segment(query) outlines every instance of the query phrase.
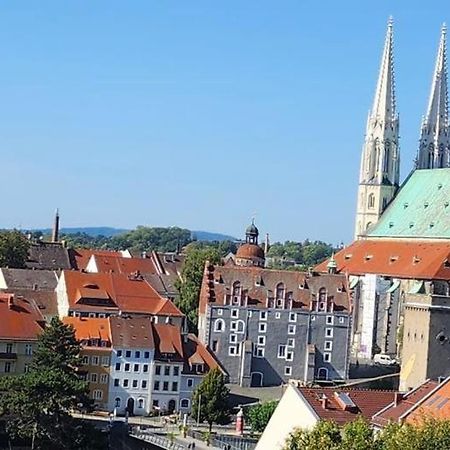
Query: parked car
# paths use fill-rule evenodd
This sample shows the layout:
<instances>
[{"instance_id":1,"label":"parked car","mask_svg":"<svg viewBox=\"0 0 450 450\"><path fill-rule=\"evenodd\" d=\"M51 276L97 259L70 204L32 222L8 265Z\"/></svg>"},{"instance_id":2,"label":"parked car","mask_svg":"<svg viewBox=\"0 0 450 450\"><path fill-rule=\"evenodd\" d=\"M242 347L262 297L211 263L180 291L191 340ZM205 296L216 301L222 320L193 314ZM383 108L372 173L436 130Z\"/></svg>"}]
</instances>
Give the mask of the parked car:
<instances>
[{"instance_id":1,"label":"parked car","mask_svg":"<svg viewBox=\"0 0 450 450\"><path fill-rule=\"evenodd\" d=\"M376 354L373 358L374 363L376 364L385 365L389 366L398 364L398 362L396 358L390 355L386 354Z\"/></svg>"}]
</instances>

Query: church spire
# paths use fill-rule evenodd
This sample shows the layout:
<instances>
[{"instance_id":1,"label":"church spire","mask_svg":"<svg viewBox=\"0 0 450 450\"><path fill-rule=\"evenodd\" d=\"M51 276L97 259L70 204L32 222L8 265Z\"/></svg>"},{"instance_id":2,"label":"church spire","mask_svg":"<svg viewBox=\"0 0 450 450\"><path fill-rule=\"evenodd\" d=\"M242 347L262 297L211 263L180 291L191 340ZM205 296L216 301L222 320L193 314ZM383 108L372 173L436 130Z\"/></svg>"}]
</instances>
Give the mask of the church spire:
<instances>
[{"instance_id":1,"label":"church spire","mask_svg":"<svg viewBox=\"0 0 450 450\"><path fill-rule=\"evenodd\" d=\"M393 22L391 17L388 23L381 63L373 105L368 117L366 132L361 161L355 233L356 238L363 236L368 228L377 222L386 207L395 195L399 185L400 171L399 138L399 118L396 110L394 64L394 53Z\"/></svg>"},{"instance_id":2,"label":"church spire","mask_svg":"<svg viewBox=\"0 0 450 450\"><path fill-rule=\"evenodd\" d=\"M447 31L444 23L441 30L441 35L431 89L427 112L422 124L417 165L418 169L429 169L447 167L449 166L450 136L449 138L448 104L448 82L447 78L446 43L446 35Z\"/></svg>"},{"instance_id":3,"label":"church spire","mask_svg":"<svg viewBox=\"0 0 450 450\"><path fill-rule=\"evenodd\" d=\"M371 113L371 118L385 123L394 120L396 116L395 91L394 65L393 44L393 20L391 16L388 22L388 26L385 41L381 64L377 85L373 107Z\"/></svg>"}]
</instances>

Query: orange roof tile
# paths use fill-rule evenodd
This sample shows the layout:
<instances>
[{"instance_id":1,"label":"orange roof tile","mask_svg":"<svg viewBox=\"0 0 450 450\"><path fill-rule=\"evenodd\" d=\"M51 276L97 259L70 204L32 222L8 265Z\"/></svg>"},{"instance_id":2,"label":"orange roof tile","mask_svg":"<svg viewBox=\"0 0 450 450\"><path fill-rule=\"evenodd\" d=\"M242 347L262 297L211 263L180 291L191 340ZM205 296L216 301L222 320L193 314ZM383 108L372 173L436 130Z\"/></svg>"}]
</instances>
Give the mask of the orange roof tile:
<instances>
[{"instance_id":1,"label":"orange roof tile","mask_svg":"<svg viewBox=\"0 0 450 450\"><path fill-rule=\"evenodd\" d=\"M70 325L74 328L77 341L78 340L83 340L98 339L104 341L111 342L111 335L109 321L107 318L89 318L71 317L67 317L62 320L66 325Z\"/></svg>"},{"instance_id":2,"label":"orange roof tile","mask_svg":"<svg viewBox=\"0 0 450 450\"><path fill-rule=\"evenodd\" d=\"M156 358L163 359L169 358L171 360L183 360L184 358L180 326L179 327L169 324L153 324L155 347L155 352Z\"/></svg>"},{"instance_id":3,"label":"orange roof tile","mask_svg":"<svg viewBox=\"0 0 450 450\"><path fill-rule=\"evenodd\" d=\"M0 323L0 339L31 340L36 340L44 328L44 319L39 310L35 305L24 299L14 297L13 294L0 293L0 315L2 319Z\"/></svg>"},{"instance_id":4,"label":"orange roof tile","mask_svg":"<svg viewBox=\"0 0 450 450\"><path fill-rule=\"evenodd\" d=\"M183 344L185 362L183 372L194 374L196 373L194 365L203 364L206 372L215 368L219 368L224 374L226 372L213 355L200 341L196 335L189 334Z\"/></svg>"},{"instance_id":5,"label":"orange roof tile","mask_svg":"<svg viewBox=\"0 0 450 450\"><path fill-rule=\"evenodd\" d=\"M138 272L143 274L146 273L158 273L158 272L151 258L135 258L123 257L119 255L102 255L94 254L93 256L98 272L105 272L120 273L129 275Z\"/></svg>"},{"instance_id":6,"label":"orange roof tile","mask_svg":"<svg viewBox=\"0 0 450 450\"><path fill-rule=\"evenodd\" d=\"M360 275L368 273L402 278L421 279L450 279L450 244L443 242L435 242L400 240L383 240L373 239L356 241L336 254L335 258L338 272L354 275ZM315 269L318 272L327 272L327 260L318 265Z\"/></svg>"},{"instance_id":7,"label":"orange roof tile","mask_svg":"<svg viewBox=\"0 0 450 450\"><path fill-rule=\"evenodd\" d=\"M121 256L121 253L117 251L100 250L88 249L70 249L70 256L72 265L75 269L80 270L85 270L90 259L93 255L104 256Z\"/></svg>"}]
</instances>

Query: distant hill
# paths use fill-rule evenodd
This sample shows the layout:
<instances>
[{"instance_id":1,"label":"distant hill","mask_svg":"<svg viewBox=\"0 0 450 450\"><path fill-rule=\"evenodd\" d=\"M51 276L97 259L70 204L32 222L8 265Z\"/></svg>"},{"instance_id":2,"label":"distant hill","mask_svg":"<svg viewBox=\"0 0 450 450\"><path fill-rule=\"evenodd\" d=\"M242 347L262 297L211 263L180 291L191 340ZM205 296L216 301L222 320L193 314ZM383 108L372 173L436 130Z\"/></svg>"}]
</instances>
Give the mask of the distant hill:
<instances>
[{"instance_id":1,"label":"distant hill","mask_svg":"<svg viewBox=\"0 0 450 450\"><path fill-rule=\"evenodd\" d=\"M93 237L101 236L110 237L124 233L131 230L111 227L105 227L73 227L61 228L60 232L63 234L72 234L83 233ZM234 237L220 233L216 233L205 231L191 231L193 237L199 241L225 241L227 240L234 241L238 240ZM51 229L45 229L31 230L34 231L39 231L45 234L51 234Z\"/></svg>"}]
</instances>

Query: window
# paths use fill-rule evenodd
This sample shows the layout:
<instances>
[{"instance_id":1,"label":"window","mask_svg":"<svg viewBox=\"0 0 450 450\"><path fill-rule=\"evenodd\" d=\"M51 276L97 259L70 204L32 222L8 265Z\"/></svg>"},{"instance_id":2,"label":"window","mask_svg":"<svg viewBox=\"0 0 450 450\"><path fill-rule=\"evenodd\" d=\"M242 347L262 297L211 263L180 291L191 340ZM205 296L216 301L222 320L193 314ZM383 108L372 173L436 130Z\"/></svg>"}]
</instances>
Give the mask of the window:
<instances>
[{"instance_id":1,"label":"window","mask_svg":"<svg viewBox=\"0 0 450 450\"><path fill-rule=\"evenodd\" d=\"M96 314L92 312L91 311L88 315L89 318L95 318L96 316Z\"/></svg>"},{"instance_id":2,"label":"window","mask_svg":"<svg viewBox=\"0 0 450 450\"><path fill-rule=\"evenodd\" d=\"M144 351L144 357L145 359L149 359L150 357L150 352L146 351L145 353Z\"/></svg>"},{"instance_id":3,"label":"window","mask_svg":"<svg viewBox=\"0 0 450 450\"><path fill-rule=\"evenodd\" d=\"M266 336L258 336L258 345L264 346L266 342Z\"/></svg>"},{"instance_id":4,"label":"window","mask_svg":"<svg viewBox=\"0 0 450 450\"><path fill-rule=\"evenodd\" d=\"M259 358L263 358L265 353L265 348L255 347L254 352L254 356Z\"/></svg>"},{"instance_id":5,"label":"window","mask_svg":"<svg viewBox=\"0 0 450 450\"><path fill-rule=\"evenodd\" d=\"M6 353L12 353L13 351L13 344L9 343L7 344L6 345Z\"/></svg>"},{"instance_id":6,"label":"window","mask_svg":"<svg viewBox=\"0 0 450 450\"><path fill-rule=\"evenodd\" d=\"M178 389L178 382L172 382L172 391L177 391Z\"/></svg>"},{"instance_id":7,"label":"window","mask_svg":"<svg viewBox=\"0 0 450 450\"><path fill-rule=\"evenodd\" d=\"M93 393L93 399L97 400L101 400L103 397L103 391L101 390L94 390Z\"/></svg>"},{"instance_id":8,"label":"window","mask_svg":"<svg viewBox=\"0 0 450 450\"><path fill-rule=\"evenodd\" d=\"M142 409L144 406L144 400L142 399L138 399L138 408Z\"/></svg>"},{"instance_id":9,"label":"window","mask_svg":"<svg viewBox=\"0 0 450 450\"><path fill-rule=\"evenodd\" d=\"M214 323L214 331L217 332L223 332L225 329L225 324L223 319L216 319Z\"/></svg>"},{"instance_id":10,"label":"window","mask_svg":"<svg viewBox=\"0 0 450 450\"><path fill-rule=\"evenodd\" d=\"M109 366L110 362L110 358L106 356L104 356L101 358L101 362L102 366L106 366L105 367Z\"/></svg>"},{"instance_id":11,"label":"window","mask_svg":"<svg viewBox=\"0 0 450 450\"><path fill-rule=\"evenodd\" d=\"M238 320L236 323L236 332L239 333L244 333L245 329L245 322L242 320Z\"/></svg>"},{"instance_id":12,"label":"window","mask_svg":"<svg viewBox=\"0 0 450 450\"><path fill-rule=\"evenodd\" d=\"M99 365L99 357L97 356L92 356L91 359L91 365Z\"/></svg>"},{"instance_id":13,"label":"window","mask_svg":"<svg viewBox=\"0 0 450 450\"><path fill-rule=\"evenodd\" d=\"M141 385L142 389L146 389L147 387L147 382L146 380L142 380Z\"/></svg>"},{"instance_id":14,"label":"window","mask_svg":"<svg viewBox=\"0 0 450 450\"><path fill-rule=\"evenodd\" d=\"M192 387L194 383L194 380L192 378L188 378L187 381L187 385L188 387Z\"/></svg>"},{"instance_id":15,"label":"window","mask_svg":"<svg viewBox=\"0 0 450 450\"><path fill-rule=\"evenodd\" d=\"M286 356L286 345L279 345L278 348L278 358L285 358Z\"/></svg>"},{"instance_id":16,"label":"window","mask_svg":"<svg viewBox=\"0 0 450 450\"><path fill-rule=\"evenodd\" d=\"M293 351L287 351L286 354L286 361L293 361L294 353Z\"/></svg>"},{"instance_id":17,"label":"window","mask_svg":"<svg viewBox=\"0 0 450 450\"><path fill-rule=\"evenodd\" d=\"M252 312L250 309L247 314L248 318L251 318L252 316Z\"/></svg>"},{"instance_id":18,"label":"window","mask_svg":"<svg viewBox=\"0 0 450 450\"><path fill-rule=\"evenodd\" d=\"M117 350L117 357L122 357L122 350Z\"/></svg>"},{"instance_id":19,"label":"window","mask_svg":"<svg viewBox=\"0 0 450 450\"><path fill-rule=\"evenodd\" d=\"M161 373L161 367L160 365L156 365L155 368L155 373L156 375L160 375Z\"/></svg>"},{"instance_id":20,"label":"window","mask_svg":"<svg viewBox=\"0 0 450 450\"><path fill-rule=\"evenodd\" d=\"M11 362L5 362L4 368L4 372L6 373L10 373L11 372L11 368L12 366Z\"/></svg>"},{"instance_id":21,"label":"window","mask_svg":"<svg viewBox=\"0 0 450 450\"><path fill-rule=\"evenodd\" d=\"M288 334L290 334L291 335L296 333L296 325L289 324L288 327Z\"/></svg>"},{"instance_id":22,"label":"window","mask_svg":"<svg viewBox=\"0 0 450 450\"><path fill-rule=\"evenodd\" d=\"M121 365L120 363L116 363L115 365L115 369L116 371L120 371Z\"/></svg>"},{"instance_id":23,"label":"window","mask_svg":"<svg viewBox=\"0 0 450 450\"><path fill-rule=\"evenodd\" d=\"M179 368L178 366L174 366L173 369L173 375L175 376L179 376Z\"/></svg>"},{"instance_id":24,"label":"window","mask_svg":"<svg viewBox=\"0 0 450 450\"><path fill-rule=\"evenodd\" d=\"M100 377L100 383L105 384L109 383L108 382L108 374L101 374Z\"/></svg>"},{"instance_id":25,"label":"window","mask_svg":"<svg viewBox=\"0 0 450 450\"><path fill-rule=\"evenodd\" d=\"M134 364L134 369L133 367L134 372L139 372L139 364Z\"/></svg>"},{"instance_id":26,"label":"window","mask_svg":"<svg viewBox=\"0 0 450 450\"><path fill-rule=\"evenodd\" d=\"M158 409L159 409L159 400L153 400L152 404L153 408Z\"/></svg>"},{"instance_id":27,"label":"window","mask_svg":"<svg viewBox=\"0 0 450 450\"><path fill-rule=\"evenodd\" d=\"M330 362L331 360L331 353L324 353L324 362Z\"/></svg>"},{"instance_id":28,"label":"window","mask_svg":"<svg viewBox=\"0 0 450 450\"><path fill-rule=\"evenodd\" d=\"M163 384L163 391L168 391L169 389L169 382L165 381Z\"/></svg>"},{"instance_id":29,"label":"window","mask_svg":"<svg viewBox=\"0 0 450 450\"><path fill-rule=\"evenodd\" d=\"M98 379L98 377L97 373L90 373L90 381L93 383L97 383Z\"/></svg>"},{"instance_id":30,"label":"window","mask_svg":"<svg viewBox=\"0 0 450 450\"><path fill-rule=\"evenodd\" d=\"M325 302L326 300L326 289L323 287L319 289L319 302Z\"/></svg>"},{"instance_id":31,"label":"window","mask_svg":"<svg viewBox=\"0 0 450 450\"><path fill-rule=\"evenodd\" d=\"M345 321L344 317L339 317L339 322L340 324L344 324L345 322Z\"/></svg>"},{"instance_id":32,"label":"window","mask_svg":"<svg viewBox=\"0 0 450 450\"><path fill-rule=\"evenodd\" d=\"M237 335L235 334L230 334L229 337L229 343L232 343L233 344L237 343Z\"/></svg>"},{"instance_id":33,"label":"window","mask_svg":"<svg viewBox=\"0 0 450 450\"><path fill-rule=\"evenodd\" d=\"M30 369L30 368L29 364L24 364L24 373L28 373Z\"/></svg>"},{"instance_id":34,"label":"window","mask_svg":"<svg viewBox=\"0 0 450 450\"><path fill-rule=\"evenodd\" d=\"M118 379L114 379L114 386L117 387L119 386L120 380Z\"/></svg>"},{"instance_id":35,"label":"window","mask_svg":"<svg viewBox=\"0 0 450 450\"><path fill-rule=\"evenodd\" d=\"M25 344L25 354L29 356L31 356L33 353L33 349L32 344Z\"/></svg>"},{"instance_id":36,"label":"window","mask_svg":"<svg viewBox=\"0 0 450 450\"><path fill-rule=\"evenodd\" d=\"M89 364L89 360L88 356L83 356L81 360L81 364L83 365L87 365ZM120 366L120 364L118 365ZM120 367L118 368L120 369Z\"/></svg>"},{"instance_id":37,"label":"window","mask_svg":"<svg viewBox=\"0 0 450 450\"><path fill-rule=\"evenodd\" d=\"M313 315L312 317L311 315L311 321L315 321L316 319L317 318Z\"/></svg>"},{"instance_id":38,"label":"window","mask_svg":"<svg viewBox=\"0 0 450 450\"><path fill-rule=\"evenodd\" d=\"M283 283L279 283L276 287L276 298L279 299L284 299L285 288Z\"/></svg>"},{"instance_id":39,"label":"window","mask_svg":"<svg viewBox=\"0 0 450 450\"><path fill-rule=\"evenodd\" d=\"M231 317L234 318L238 318L239 316L239 310L237 309L232 309L231 312Z\"/></svg>"},{"instance_id":40,"label":"window","mask_svg":"<svg viewBox=\"0 0 450 450\"><path fill-rule=\"evenodd\" d=\"M148 371L148 364L143 364L142 369L143 367L143 373L147 373Z\"/></svg>"},{"instance_id":41,"label":"window","mask_svg":"<svg viewBox=\"0 0 450 450\"><path fill-rule=\"evenodd\" d=\"M189 408L189 403L190 405L189 399L181 399L180 404L180 408L187 409Z\"/></svg>"},{"instance_id":42,"label":"window","mask_svg":"<svg viewBox=\"0 0 450 450\"><path fill-rule=\"evenodd\" d=\"M373 209L375 206L375 196L372 192L368 197L368 207L369 209Z\"/></svg>"},{"instance_id":43,"label":"window","mask_svg":"<svg viewBox=\"0 0 450 450\"><path fill-rule=\"evenodd\" d=\"M212 343L212 349L215 353L218 349L218 342L217 340L213 340Z\"/></svg>"},{"instance_id":44,"label":"window","mask_svg":"<svg viewBox=\"0 0 450 450\"><path fill-rule=\"evenodd\" d=\"M232 331L236 331L237 327L237 323L236 321L232 321L230 324L230 330Z\"/></svg>"},{"instance_id":45,"label":"window","mask_svg":"<svg viewBox=\"0 0 450 450\"><path fill-rule=\"evenodd\" d=\"M228 351L229 356L236 356L237 354L237 350L236 346L229 346L229 353Z\"/></svg>"},{"instance_id":46,"label":"window","mask_svg":"<svg viewBox=\"0 0 450 450\"><path fill-rule=\"evenodd\" d=\"M294 348L295 346L295 339L293 338L288 338L287 342L287 346L290 347Z\"/></svg>"},{"instance_id":47,"label":"window","mask_svg":"<svg viewBox=\"0 0 450 450\"><path fill-rule=\"evenodd\" d=\"M164 367L164 375L166 376L170 376L170 365L169 367L168 365Z\"/></svg>"},{"instance_id":48,"label":"window","mask_svg":"<svg viewBox=\"0 0 450 450\"><path fill-rule=\"evenodd\" d=\"M268 315L266 311L260 311L260 320L267 320L267 315Z\"/></svg>"},{"instance_id":49,"label":"window","mask_svg":"<svg viewBox=\"0 0 450 450\"><path fill-rule=\"evenodd\" d=\"M332 341L325 341L325 344L324 349L327 350L331 351L332 349Z\"/></svg>"},{"instance_id":50,"label":"window","mask_svg":"<svg viewBox=\"0 0 450 450\"><path fill-rule=\"evenodd\" d=\"M326 324L329 325L333 325L334 323L334 317L332 316L326 316Z\"/></svg>"},{"instance_id":51,"label":"window","mask_svg":"<svg viewBox=\"0 0 450 450\"><path fill-rule=\"evenodd\" d=\"M159 391L160 387L160 383L159 381L155 381L154 384L154 389L155 391Z\"/></svg>"},{"instance_id":52,"label":"window","mask_svg":"<svg viewBox=\"0 0 450 450\"><path fill-rule=\"evenodd\" d=\"M130 365L129 363L125 363L124 368L125 372L129 372L130 370Z\"/></svg>"},{"instance_id":53,"label":"window","mask_svg":"<svg viewBox=\"0 0 450 450\"><path fill-rule=\"evenodd\" d=\"M276 312L275 315L275 317L276 319L280 319L281 315L281 313L280 312Z\"/></svg>"},{"instance_id":54,"label":"window","mask_svg":"<svg viewBox=\"0 0 450 450\"><path fill-rule=\"evenodd\" d=\"M132 386L133 388L137 388L138 386L138 380L132 380Z\"/></svg>"},{"instance_id":55,"label":"window","mask_svg":"<svg viewBox=\"0 0 450 450\"><path fill-rule=\"evenodd\" d=\"M289 315L289 322L296 322L297 320L297 314L292 312Z\"/></svg>"},{"instance_id":56,"label":"window","mask_svg":"<svg viewBox=\"0 0 450 450\"><path fill-rule=\"evenodd\" d=\"M139 359L140 357L140 351L135 351L135 358Z\"/></svg>"},{"instance_id":57,"label":"window","mask_svg":"<svg viewBox=\"0 0 450 450\"><path fill-rule=\"evenodd\" d=\"M131 351L129 350L127 350L125 354L127 358L130 358L131 356Z\"/></svg>"},{"instance_id":58,"label":"window","mask_svg":"<svg viewBox=\"0 0 450 450\"><path fill-rule=\"evenodd\" d=\"M292 374L292 367L290 366L285 366L284 371L284 375L287 376L291 376Z\"/></svg>"},{"instance_id":59,"label":"window","mask_svg":"<svg viewBox=\"0 0 450 450\"><path fill-rule=\"evenodd\" d=\"M116 397L115 400L115 407L119 408L121 405L121 399L118 397Z\"/></svg>"},{"instance_id":60,"label":"window","mask_svg":"<svg viewBox=\"0 0 450 450\"><path fill-rule=\"evenodd\" d=\"M265 333L267 329L267 324L265 323L259 323L259 333Z\"/></svg>"},{"instance_id":61,"label":"window","mask_svg":"<svg viewBox=\"0 0 450 450\"><path fill-rule=\"evenodd\" d=\"M123 387L128 387L129 383L129 380L128 379L124 379L123 382Z\"/></svg>"},{"instance_id":62,"label":"window","mask_svg":"<svg viewBox=\"0 0 450 450\"><path fill-rule=\"evenodd\" d=\"M217 315L222 316L223 315L223 311L220 307L218 310L217 308Z\"/></svg>"},{"instance_id":63,"label":"window","mask_svg":"<svg viewBox=\"0 0 450 450\"><path fill-rule=\"evenodd\" d=\"M332 338L333 336L333 329L331 328L326 328L325 331L325 336L328 337Z\"/></svg>"}]
</instances>

